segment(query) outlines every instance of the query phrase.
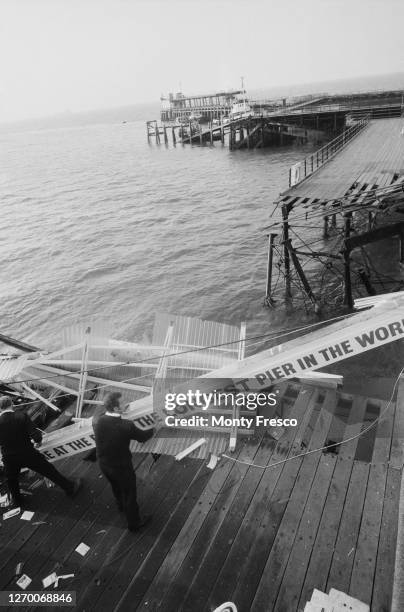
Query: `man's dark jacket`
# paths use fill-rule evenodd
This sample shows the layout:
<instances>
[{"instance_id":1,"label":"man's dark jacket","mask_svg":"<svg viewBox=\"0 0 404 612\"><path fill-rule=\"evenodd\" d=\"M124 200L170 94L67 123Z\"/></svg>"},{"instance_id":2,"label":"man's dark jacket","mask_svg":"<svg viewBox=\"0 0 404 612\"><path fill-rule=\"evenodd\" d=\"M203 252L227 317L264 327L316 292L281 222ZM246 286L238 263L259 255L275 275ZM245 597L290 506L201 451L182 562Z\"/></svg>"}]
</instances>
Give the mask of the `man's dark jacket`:
<instances>
[{"instance_id":1,"label":"man's dark jacket","mask_svg":"<svg viewBox=\"0 0 404 612\"><path fill-rule=\"evenodd\" d=\"M42 435L28 416L24 412L5 411L0 416L0 445L2 456L6 457L31 454L35 450L32 441L33 440L37 443L41 443L42 439Z\"/></svg>"},{"instance_id":2,"label":"man's dark jacket","mask_svg":"<svg viewBox=\"0 0 404 612\"><path fill-rule=\"evenodd\" d=\"M111 466L123 466L131 462L130 441L135 440L140 442L144 442L151 438L153 434L153 430L144 431L136 427L132 421L124 419L119 416L109 416L104 414L96 419L93 423L97 453L97 457L100 463Z\"/></svg>"}]
</instances>

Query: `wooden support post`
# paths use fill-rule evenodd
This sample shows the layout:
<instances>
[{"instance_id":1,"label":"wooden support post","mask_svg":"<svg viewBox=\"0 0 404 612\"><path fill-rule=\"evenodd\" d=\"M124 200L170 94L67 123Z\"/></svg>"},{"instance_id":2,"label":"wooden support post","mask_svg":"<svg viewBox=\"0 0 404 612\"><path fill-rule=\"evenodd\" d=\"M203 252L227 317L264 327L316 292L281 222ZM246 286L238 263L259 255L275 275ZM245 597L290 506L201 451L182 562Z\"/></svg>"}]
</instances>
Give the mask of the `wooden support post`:
<instances>
[{"instance_id":1,"label":"wooden support post","mask_svg":"<svg viewBox=\"0 0 404 612\"><path fill-rule=\"evenodd\" d=\"M189 142L191 146L192 144L192 125L190 120L189 122Z\"/></svg>"},{"instance_id":2,"label":"wooden support post","mask_svg":"<svg viewBox=\"0 0 404 612\"><path fill-rule=\"evenodd\" d=\"M157 121L155 121L155 128L156 144L160 144L160 140L159 127L157 123Z\"/></svg>"},{"instance_id":3,"label":"wooden support post","mask_svg":"<svg viewBox=\"0 0 404 612\"><path fill-rule=\"evenodd\" d=\"M175 129L176 128L172 127L172 135L173 145L176 146L176 140Z\"/></svg>"},{"instance_id":4,"label":"wooden support post","mask_svg":"<svg viewBox=\"0 0 404 612\"><path fill-rule=\"evenodd\" d=\"M365 287L367 291L368 295L376 295L376 291L371 284L369 276L366 272L364 268L362 268L358 270L358 272L359 276Z\"/></svg>"},{"instance_id":5,"label":"wooden support post","mask_svg":"<svg viewBox=\"0 0 404 612\"><path fill-rule=\"evenodd\" d=\"M344 296L344 305L351 309L353 308L353 304L352 287L350 269L350 250L346 243L343 251L344 261L344 275L345 279ZM351 228L351 213L347 213L344 217L344 235L345 241L350 238Z\"/></svg>"},{"instance_id":6,"label":"wooden support post","mask_svg":"<svg viewBox=\"0 0 404 612\"><path fill-rule=\"evenodd\" d=\"M403 265L404 263L404 231L402 230L401 229L399 236L399 263Z\"/></svg>"},{"instance_id":7,"label":"wooden support post","mask_svg":"<svg viewBox=\"0 0 404 612\"><path fill-rule=\"evenodd\" d=\"M268 248L267 271L266 290L265 301L266 305L271 305L273 301L271 294L272 277L273 259L273 253L274 241L277 234L272 233L268 235Z\"/></svg>"},{"instance_id":8,"label":"wooden support post","mask_svg":"<svg viewBox=\"0 0 404 612\"><path fill-rule=\"evenodd\" d=\"M250 149L250 133L249 124L247 124L246 129L247 146L248 149Z\"/></svg>"},{"instance_id":9,"label":"wooden support post","mask_svg":"<svg viewBox=\"0 0 404 612\"><path fill-rule=\"evenodd\" d=\"M305 291L307 295L315 307L315 311L319 313L319 307L316 298L304 273L303 269L297 256L291 244L291 240L289 238L286 243L286 247L292 259L295 269L301 280Z\"/></svg>"},{"instance_id":10,"label":"wooden support post","mask_svg":"<svg viewBox=\"0 0 404 612\"><path fill-rule=\"evenodd\" d=\"M290 263L290 255L288 247L289 235L289 226L288 222L289 210L287 204L283 204L282 207L283 229L284 256L285 275L286 293L286 297L289 298L291 297L291 286Z\"/></svg>"},{"instance_id":11,"label":"wooden support post","mask_svg":"<svg viewBox=\"0 0 404 612\"><path fill-rule=\"evenodd\" d=\"M324 216L323 229L323 238L325 239L329 237L328 227L328 223L329 219L328 216Z\"/></svg>"},{"instance_id":12,"label":"wooden support post","mask_svg":"<svg viewBox=\"0 0 404 612\"><path fill-rule=\"evenodd\" d=\"M149 121L146 122L147 130L147 138L149 145L150 143L150 134Z\"/></svg>"},{"instance_id":13,"label":"wooden support post","mask_svg":"<svg viewBox=\"0 0 404 612\"><path fill-rule=\"evenodd\" d=\"M372 211L368 211L368 219L367 228L369 232L372 228L373 224L373 213Z\"/></svg>"},{"instance_id":14,"label":"wooden support post","mask_svg":"<svg viewBox=\"0 0 404 612\"><path fill-rule=\"evenodd\" d=\"M225 140L224 127L222 122L221 125L220 132L222 145L226 144L225 143Z\"/></svg>"},{"instance_id":15,"label":"wooden support post","mask_svg":"<svg viewBox=\"0 0 404 612\"><path fill-rule=\"evenodd\" d=\"M213 123L211 120L210 125L210 144L213 145Z\"/></svg>"},{"instance_id":16,"label":"wooden support post","mask_svg":"<svg viewBox=\"0 0 404 612\"><path fill-rule=\"evenodd\" d=\"M164 131L164 141L166 145L168 145L168 141L167 130L166 126L164 125L163 129Z\"/></svg>"},{"instance_id":17,"label":"wooden support post","mask_svg":"<svg viewBox=\"0 0 404 612\"><path fill-rule=\"evenodd\" d=\"M203 130L201 124L199 124L200 138L200 145L204 144L203 143Z\"/></svg>"},{"instance_id":18,"label":"wooden support post","mask_svg":"<svg viewBox=\"0 0 404 612\"><path fill-rule=\"evenodd\" d=\"M337 226L336 214L334 214L336 213L332 214L331 219L331 226L334 228L338 227Z\"/></svg>"}]
</instances>

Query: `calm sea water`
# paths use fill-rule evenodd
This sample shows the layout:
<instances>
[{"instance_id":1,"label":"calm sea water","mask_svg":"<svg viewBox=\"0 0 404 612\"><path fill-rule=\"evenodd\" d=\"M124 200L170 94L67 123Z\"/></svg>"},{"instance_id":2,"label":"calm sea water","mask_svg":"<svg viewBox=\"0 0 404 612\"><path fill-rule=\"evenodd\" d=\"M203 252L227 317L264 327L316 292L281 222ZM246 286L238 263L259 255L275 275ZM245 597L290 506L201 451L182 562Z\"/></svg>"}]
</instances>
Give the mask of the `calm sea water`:
<instances>
[{"instance_id":1,"label":"calm sea water","mask_svg":"<svg viewBox=\"0 0 404 612\"><path fill-rule=\"evenodd\" d=\"M247 320L249 334L263 333L301 320L301 313L291 320L282 306L274 311L262 307L265 288L267 238L263 227L268 224L274 200L287 185L289 167L307 154L311 147L286 147L254 151L232 151L218 143L212 147L147 145L145 120L158 116L158 107L151 106L116 110L36 122L0 130L0 184L1 206L0 241L0 331L45 347L57 346L61 328L92 316L110 319L114 337L133 341L150 332L156 312L169 312L236 324Z\"/></svg>"}]
</instances>

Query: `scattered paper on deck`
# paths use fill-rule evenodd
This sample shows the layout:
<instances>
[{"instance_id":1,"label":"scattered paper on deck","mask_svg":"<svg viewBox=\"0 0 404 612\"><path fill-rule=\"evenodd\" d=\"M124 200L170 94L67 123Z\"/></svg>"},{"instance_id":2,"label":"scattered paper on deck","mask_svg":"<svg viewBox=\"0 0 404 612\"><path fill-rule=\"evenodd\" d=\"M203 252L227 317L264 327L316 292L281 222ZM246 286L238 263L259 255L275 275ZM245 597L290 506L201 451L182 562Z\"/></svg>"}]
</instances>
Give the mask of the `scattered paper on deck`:
<instances>
[{"instance_id":1,"label":"scattered paper on deck","mask_svg":"<svg viewBox=\"0 0 404 612\"><path fill-rule=\"evenodd\" d=\"M24 511L21 516L21 520L31 521L34 515L34 512L30 511Z\"/></svg>"},{"instance_id":2,"label":"scattered paper on deck","mask_svg":"<svg viewBox=\"0 0 404 612\"><path fill-rule=\"evenodd\" d=\"M207 465L208 468L213 470L216 466L218 462L219 458L219 457L213 454L212 453L209 461Z\"/></svg>"},{"instance_id":3,"label":"scattered paper on deck","mask_svg":"<svg viewBox=\"0 0 404 612\"><path fill-rule=\"evenodd\" d=\"M79 553L81 556L85 556L90 548L89 546L84 543L80 543L76 548L75 551Z\"/></svg>"},{"instance_id":4,"label":"scattered paper on deck","mask_svg":"<svg viewBox=\"0 0 404 612\"><path fill-rule=\"evenodd\" d=\"M179 461L181 460L201 446L206 443L206 439L202 438L201 438L179 453L175 456L175 461Z\"/></svg>"},{"instance_id":5,"label":"scattered paper on deck","mask_svg":"<svg viewBox=\"0 0 404 612\"><path fill-rule=\"evenodd\" d=\"M24 573L17 581L16 583L20 588L24 590L31 584L32 581L33 580L26 575Z\"/></svg>"},{"instance_id":6,"label":"scattered paper on deck","mask_svg":"<svg viewBox=\"0 0 404 612\"><path fill-rule=\"evenodd\" d=\"M43 588L46 588L50 586L58 580L58 577L55 571L53 573L49 575L42 580Z\"/></svg>"},{"instance_id":7,"label":"scattered paper on deck","mask_svg":"<svg viewBox=\"0 0 404 612\"><path fill-rule=\"evenodd\" d=\"M20 514L21 510L21 508L19 507L10 510L4 513L3 514L3 520L5 520L17 515Z\"/></svg>"}]
</instances>

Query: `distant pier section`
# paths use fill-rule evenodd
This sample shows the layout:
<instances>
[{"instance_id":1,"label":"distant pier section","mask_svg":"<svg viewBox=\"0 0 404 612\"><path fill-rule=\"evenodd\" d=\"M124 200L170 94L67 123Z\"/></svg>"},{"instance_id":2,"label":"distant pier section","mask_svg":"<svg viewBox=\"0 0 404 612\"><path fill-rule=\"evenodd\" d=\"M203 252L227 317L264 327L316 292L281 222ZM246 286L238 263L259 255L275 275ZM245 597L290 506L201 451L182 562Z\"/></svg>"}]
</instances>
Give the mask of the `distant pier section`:
<instances>
[{"instance_id":1,"label":"distant pier section","mask_svg":"<svg viewBox=\"0 0 404 612\"><path fill-rule=\"evenodd\" d=\"M355 299L404 288L404 117L375 118L375 114L370 113L354 123L335 139L291 168L289 174L289 188L276 199L272 223L265 228L268 233L268 254L266 296L266 305L272 305L281 296L275 289L283 286L287 300L302 300L317 311L325 307L344 306L349 309L353 308Z\"/></svg>"},{"instance_id":2,"label":"distant pier section","mask_svg":"<svg viewBox=\"0 0 404 612\"><path fill-rule=\"evenodd\" d=\"M233 150L240 149L251 149L295 143L302 144L306 143L323 144L334 138L366 117L370 119L397 117L401 116L403 107L403 92L398 90L365 92L341 95L320 94L288 98L259 100L248 98L245 89L187 96L181 93L171 94L166 98L161 98L162 106L159 120L147 121L147 136L149 143L170 144L212 145L217 141Z\"/></svg>"}]
</instances>

